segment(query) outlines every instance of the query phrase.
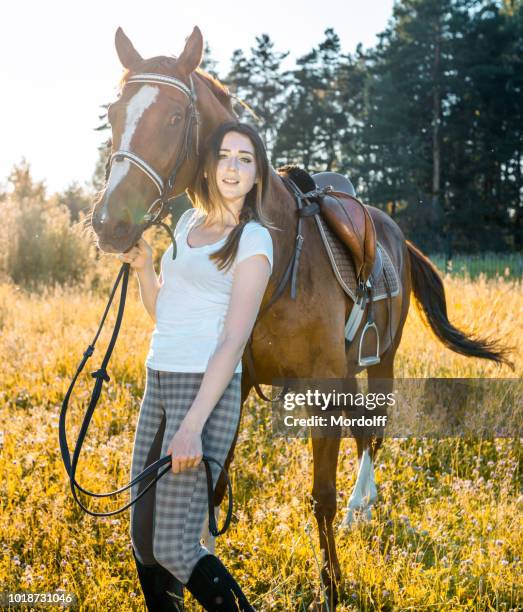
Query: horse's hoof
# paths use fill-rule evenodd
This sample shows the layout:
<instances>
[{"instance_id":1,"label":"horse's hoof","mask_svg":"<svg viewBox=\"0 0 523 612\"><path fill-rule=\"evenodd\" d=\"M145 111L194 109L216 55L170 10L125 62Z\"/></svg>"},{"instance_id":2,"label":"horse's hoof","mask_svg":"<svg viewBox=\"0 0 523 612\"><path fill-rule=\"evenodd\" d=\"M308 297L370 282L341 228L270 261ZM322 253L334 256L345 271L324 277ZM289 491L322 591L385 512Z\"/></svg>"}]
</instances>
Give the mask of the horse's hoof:
<instances>
[{"instance_id":1,"label":"horse's hoof","mask_svg":"<svg viewBox=\"0 0 523 612\"><path fill-rule=\"evenodd\" d=\"M370 506L365 506L363 507L349 508L345 516L340 525L340 530L347 530L351 528L358 520L363 520L367 522L370 522L372 518L372 512Z\"/></svg>"}]
</instances>

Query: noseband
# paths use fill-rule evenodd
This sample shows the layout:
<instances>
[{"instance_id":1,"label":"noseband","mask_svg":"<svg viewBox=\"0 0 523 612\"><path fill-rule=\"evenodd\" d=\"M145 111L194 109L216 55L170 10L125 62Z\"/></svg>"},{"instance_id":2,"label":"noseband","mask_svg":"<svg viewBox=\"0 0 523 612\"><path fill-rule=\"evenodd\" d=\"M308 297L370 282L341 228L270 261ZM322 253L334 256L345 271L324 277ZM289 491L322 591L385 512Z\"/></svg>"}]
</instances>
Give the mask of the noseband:
<instances>
[{"instance_id":1,"label":"noseband","mask_svg":"<svg viewBox=\"0 0 523 612\"><path fill-rule=\"evenodd\" d=\"M188 117L185 122L182 147L170 176L165 182L160 173L155 170L146 160L130 150L118 150L112 153L106 168L106 182L110 173L112 164L126 159L143 172L153 183L158 192L159 197L154 200L143 217L145 224L144 230L151 225L156 224L165 214L168 204L175 196L169 197L174 187L177 173L182 164L191 156L192 142L194 127L196 128L196 137L195 156L199 156L199 138L200 118L197 108L197 97L192 75L189 76L190 87L177 78L165 75L153 73L143 73L134 75L127 80L124 86L135 83L161 85L172 87L185 94L188 99L187 113ZM159 202L160 206L156 213L151 212Z\"/></svg>"}]
</instances>

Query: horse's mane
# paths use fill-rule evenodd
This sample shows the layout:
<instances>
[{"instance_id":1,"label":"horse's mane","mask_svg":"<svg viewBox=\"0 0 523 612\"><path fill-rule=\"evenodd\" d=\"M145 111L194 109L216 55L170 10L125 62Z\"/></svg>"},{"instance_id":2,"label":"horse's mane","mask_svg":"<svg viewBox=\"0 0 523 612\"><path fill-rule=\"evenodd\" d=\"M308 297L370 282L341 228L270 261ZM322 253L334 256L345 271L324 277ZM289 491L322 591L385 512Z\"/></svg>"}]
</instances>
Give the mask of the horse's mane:
<instances>
[{"instance_id":1,"label":"horse's mane","mask_svg":"<svg viewBox=\"0 0 523 612\"><path fill-rule=\"evenodd\" d=\"M197 68L195 74L203 81L216 97L222 105L232 112L233 112L230 93L227 87L216 78L211 75L201 68ZM174 76L174 68L176 64L176 56L157 56L144 61L140 65L140 72L157 72L171 76ZM133 71L126 69L121 78L119 84L120 93L127 81Z\"/></svg>"},{"instance_id":2,"label":"horse's mane","mask_svg":"<svg viewBox=\"0 0 523 612\"><path fill-rule=\"evenodd\" d=\"M290 178L299 188L304 193L315 189L316 185L309 173L299 166L292 164L287 164L276 169L276 172L281 176Z\"/></svg>"},{"instance_id":3,"label":"horse's mane","mask_svg":"<svg viewBox=\"0 0 523 612\"><path fill-rule=\"evenodd\" d=\"M232 108L231 97L229 90L223 83L199 67L196 71L196 74L202 78L218 99L218 100L232 112Z\"/></svg>"}]
</instances>

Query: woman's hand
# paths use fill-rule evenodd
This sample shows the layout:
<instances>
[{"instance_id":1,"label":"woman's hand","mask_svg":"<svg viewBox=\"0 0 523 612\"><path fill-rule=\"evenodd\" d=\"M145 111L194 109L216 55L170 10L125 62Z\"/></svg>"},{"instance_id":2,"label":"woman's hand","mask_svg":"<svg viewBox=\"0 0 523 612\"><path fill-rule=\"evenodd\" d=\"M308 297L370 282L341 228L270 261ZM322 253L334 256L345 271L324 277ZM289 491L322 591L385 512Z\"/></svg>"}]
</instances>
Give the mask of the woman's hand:
<instances>
[{"instance_id":1,"label":"woman's hand","mask_svg":"<svg viewBox=\"0 0 523 612\"><path fill-rule=\"evenodd\" d=\"M201 431L184 426L183 421L182 424L172 439L168 449L167 454L172 456L172 470L175 474L196 466L202 461L202 448Z\"/></svg>"},{"instance_id":2,"label":"woman's hand","mask_svg":"<svg viewBox=\"0 0 523 612\"><path fill-rule=\"evenodd\" d=\"M118 254L118 258L125 263L129 263L132 269L139 271L152 264L152 247L142 238L140 238L139 242L128 251L125 253Z\"/></svg>"}]
</instances>

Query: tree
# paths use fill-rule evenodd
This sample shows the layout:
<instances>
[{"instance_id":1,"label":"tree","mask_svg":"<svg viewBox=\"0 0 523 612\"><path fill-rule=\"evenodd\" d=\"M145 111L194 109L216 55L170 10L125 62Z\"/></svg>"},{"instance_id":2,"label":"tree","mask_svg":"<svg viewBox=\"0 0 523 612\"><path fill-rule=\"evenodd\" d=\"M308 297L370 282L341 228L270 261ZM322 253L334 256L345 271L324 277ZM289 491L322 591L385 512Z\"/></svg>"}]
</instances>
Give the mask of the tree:
<instances>
[{"instance_id":1,"label":"tree","mask_svg":"<svg viewBox=\"0 0 523 612\"><path fill-rule=\"evenodd\" d=\"M14 167L9 178L9 187L6 199L2 206L5 223L0 226L0 270L16 283L31 289L41 285L46 285L55 283L70 284L83 281L89 264L91 243L79 224L71 229L69 209L58 202L56 198L46 199L43 183L34 181L29 166L25 160L19 165Z\"/></svg>"},{"instance_id":2,"label":"tree","mask_svg":"<svg viewBox=\"0 0 523 612\"><path fill-rule=\"evenodd\" d=\"M343 60L339 38L330 27L325 32L325 39L309 53L297 60L297 68L293 73L293 79L286 107L286 113L279 132L274 156L278 163L298 163L311 170L335 170L340 168L340 139L347 126L347 116L344 110L340 68Z\"/></svg>"},{"instance_id":3,"label":"tree","mask_svg":"<svg viewBox=\"0 0 523 612\"><path fill-rule=\"evenodd\" d=\"M225 80L233 93L248 104L254 111L257 116L257 123L256 127L260 133L270 154L273 148L276 136L280 126L283 112L287 103L286 93L289 82L289 73L281 70L281 65L289 52L279 52L274 50L274 44L267 34L256 37L256 45L250 49L250 56L246 56L241 50L235 50L232 57L230 70ZM242 120L253 121L252 114L244 108L238 107L237 111Z\"/></svg>"},{"instance_id":4,"label":"tree","mask_svg":"<svg viewBox=\"0 0 523 612\"><path fill-rule=\"evenodd\" d=\"M65 206L69 210L71 222L79 222L82 213L86 216L91 206L91 196L76 182L72 182L63 193L57 194L57 204Z\"/></svg>"}]
</instances>

